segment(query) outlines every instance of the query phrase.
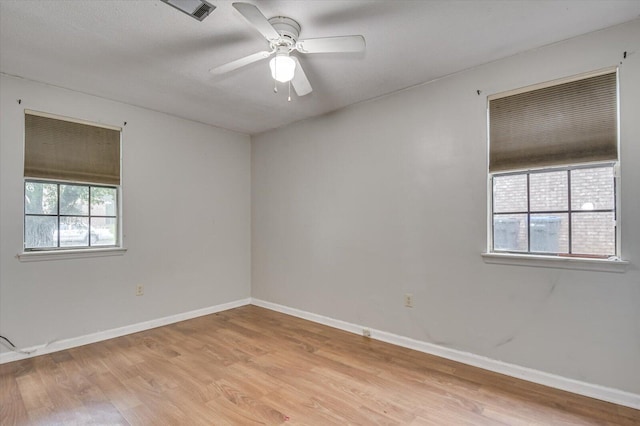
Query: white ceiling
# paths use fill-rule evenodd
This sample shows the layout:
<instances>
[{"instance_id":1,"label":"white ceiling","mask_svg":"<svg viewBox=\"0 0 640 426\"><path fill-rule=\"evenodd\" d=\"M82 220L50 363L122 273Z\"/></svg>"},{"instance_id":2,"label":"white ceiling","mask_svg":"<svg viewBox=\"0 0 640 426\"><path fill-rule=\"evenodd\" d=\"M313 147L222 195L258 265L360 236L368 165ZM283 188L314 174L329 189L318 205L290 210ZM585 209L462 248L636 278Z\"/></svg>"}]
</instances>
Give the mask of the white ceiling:
<instances>
[{"instance_id":1,"label":"white ceiling","mask_svg":"<svg viewBox=\"0 0 640 426\"><path fill-rule=\"evenodd\" d=\"M267 42L232 6L230 0L208 0L218 8L201 23L157 0L0 0L0 71L160 111L228 129L254 134L392 92L527 50L634 19L640 17L640 0L582 0L488 1L484 0L378 1L320 1L244 0L257 5L266 17L289 16L302 25L300 38L362 34L367 42L366 53L309 55L299 58L314 89L310 95L298 97L293 94L291 102L287 102L285 86L275 95L267 61L261 61L222 77L212 77L208 69L267 48Z\"/></svg>"}]
</instances>

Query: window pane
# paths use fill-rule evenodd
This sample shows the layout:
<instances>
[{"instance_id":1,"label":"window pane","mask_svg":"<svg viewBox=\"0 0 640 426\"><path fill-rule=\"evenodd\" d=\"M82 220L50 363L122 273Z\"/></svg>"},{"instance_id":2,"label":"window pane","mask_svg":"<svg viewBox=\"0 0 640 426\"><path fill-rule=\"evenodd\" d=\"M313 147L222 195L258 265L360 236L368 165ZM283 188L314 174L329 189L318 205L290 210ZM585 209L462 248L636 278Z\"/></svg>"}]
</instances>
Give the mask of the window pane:
<instances>
[{"instance_id":1,"label":"window pane","mask_svg":"<svg viewBox=\"0 0 640 426\"><path fill-rule=\"evenodd\" d=\"M539 214L530 216L530 251L540 253L568 253L568 214L559 214L549 215Z\"/></svg>"},{"instance_id":2,"label":"window pane","mask_svg":"<svg viewBox=\"0 0 640 426\"><path fill-rule=\"evenodd\" d=\"M598 255L611 256L615 255L615 225L613 212L586 212L572 214L572 253L577 254Z\"/></svg>"},{"instance_id":3,"label":"window pane","mask_svg":"<svg viewBox=\"0 0 640 426\"><path fill-rule=\"evenodd\" d=\"M592 210L597 210L614 209L615 205L614 200L614 180L612 167L602 167L604 168L579 169L571 171L571 184L572 210L581 210L585 211Z\"/></svg>"},{"instance_id":4,"label":"window pane","mask_svg":"<svg viewBox=\"0 0 640 426\"><path fill-rule=\"evenodd\" d=\"M527 179L526 174L520 175L496 176L493 179L493 213L520 212L527 212Z\"/></svg>"},{"instance_id":5,"label":"window pane","mask_svg":"<svg viewBox=\"0 0 640 426\"><path fill-rule=\"evenodd\" d=\"M60 217L60 230L59 234L61 247L66 246L88 246L88 233L89 235L88 217ZM58 233L56 230L53 237L58 238Z\"/></svg>"},{"instance_id":6,"label":"window pane","mask_svg":"<svg viewBox=\"0 0 640 426\"><path fill-rule=\"evenodd\" d=\"M25 182L25 214L57 214L57 185L37 182Z\"/></svg>"},{"instance_id":7,"label":"window pane","mask_svg":"<svg viewBox=\"0 0 640 426\"><path fill-rule=\"evenodd\" d=\"M91 245L93 246L116 245L117 227L117 220L114 218L91 218L91 230L90 234L91 240Z\"/></svg>"},{"instance_id":8,"label":"window pane","mask_svg":"<svg viewBox=\"0 0 640 426\"><path fill-rule=\"evenodd\" d=\"M57 225L57 217L41 216L25 216L25 248L32 248L57 247L57 241L54 237Z\"/></svg>"},{"instance_id":9,"label":"window pane","mask_svg":"<svg viewBox=\"0 0 640 426\"><path fill-rule=\"evenodd\" d=\"M60 215L88 215L88 211L89 191L88 186L66 185L60 185Z\"/></svg>"},{"instance_id":10,"label":"window pane","mask_svg":"<svg viewBox=\"0 0 640 426\"><path fill-rule=\"evenodd\" d=\"M530 207L532 212L539 211L556 211L560 210L565 211L568 209L568 180L566 171L556 171L558 172L535 173L530 174Z\"/></svg>"},{"instance_id":11,"label":"window pane","mask_svg":"<svg viewBox=\"0 0 640 426\"><path fill-rule=\"evenodd\" d=\"M106 216L117 216L117 192L115 188L95 187L91 187L91 215Z\"/></svg>"},{"instance_id":12,"label":"window pane","mask_svg":"<svg viewBox=\"0 0 640 426\"><path fill-rule=\"evenodd\" d=\"M517 215L494 215L493 226L493 238L494 250L499 251L527 251L527 214L519 214Z\"/></svg>"}]
</instances>

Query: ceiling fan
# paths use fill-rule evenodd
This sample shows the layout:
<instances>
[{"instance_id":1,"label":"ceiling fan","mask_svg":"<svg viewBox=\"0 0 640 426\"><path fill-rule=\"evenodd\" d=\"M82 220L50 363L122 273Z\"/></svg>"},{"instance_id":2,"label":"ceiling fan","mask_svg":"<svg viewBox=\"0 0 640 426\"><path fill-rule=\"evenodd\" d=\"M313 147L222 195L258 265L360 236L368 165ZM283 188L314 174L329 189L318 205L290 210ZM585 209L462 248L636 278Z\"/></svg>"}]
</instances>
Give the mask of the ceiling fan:
<instances>
[{"instance_id":1,"label":"ceiling fan","mask_svg":"<svg viewBox=\"0 0 640 426\"><path fill-rule=\"evenodd\" d=\"M312 88L296 56L290 54L296 51L304 54L321 53L336 53L359 52L363 51L365 47L365 39L362 35L341 36L299 40L300 26L294 19L282 16L278 16L267 19L255 5L247 3L237 2L231 5L265 37L269 45L269 50L261 51L211 69L210 72L215 75L225 74L263 59L273 56L270 62L271 73L274 80L285 83L290 82L298 96L303 96L311 92Z\"/></svg>"}]
</instances>

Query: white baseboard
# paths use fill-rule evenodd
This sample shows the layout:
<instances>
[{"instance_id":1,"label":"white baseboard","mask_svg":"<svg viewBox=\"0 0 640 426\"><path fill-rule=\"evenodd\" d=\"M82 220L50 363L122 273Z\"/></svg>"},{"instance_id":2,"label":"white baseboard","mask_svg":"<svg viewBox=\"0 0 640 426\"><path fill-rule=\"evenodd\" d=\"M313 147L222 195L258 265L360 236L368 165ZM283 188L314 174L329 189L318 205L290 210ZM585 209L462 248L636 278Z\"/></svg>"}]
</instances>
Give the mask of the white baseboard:
<instances>
[{"instance_id":1,"label":"white baseboard","mask_svg":"<svg viewBox=\"0 0 640 426\"><path fill-rule=\"evenodd\" d=\"M361 335L363 328L368 328L371 333L371 338L473 366L554 388L640 410L640 395L616 389L580 381L513 364L508 363L466 352L374 329L361 325L350 323L259 299L251 298L251 304L353 333Z\"/></svg>"},{"instance_id":2,"label":"white baseboard","mask_svg":"<svg viewBox=\"0 0 640 426\"><path fill-rule=\"evenodd\" d=\"M356 334L361 335L363 328L370 328L371 338L488 370L562 390L633 408L640 409L640 395L616 389L584 382L508 363L446 347L347 322L254 298L247 298L239 300L117 328L36 346L23 349L30 354L15 352L0 353L0 364L55 352L130 334L250 304L262 307Z\"/></svg>"},{"instance_id":3,"label":"white baseboard","mask_svg":"<svg viewBox=\"0 0 640 426\"><path fill-rule=\"evenodd\" d=\"M248 298L226 303L169 316L112 329L81 336L53 342L49 344L34 346L22 350L30 353L14 352L8 352L0 353L0 364L46 354L122 336L167 325L186 320L223 311L241 306L250 304L251 299Z\"/></svg>"}]
</instances>

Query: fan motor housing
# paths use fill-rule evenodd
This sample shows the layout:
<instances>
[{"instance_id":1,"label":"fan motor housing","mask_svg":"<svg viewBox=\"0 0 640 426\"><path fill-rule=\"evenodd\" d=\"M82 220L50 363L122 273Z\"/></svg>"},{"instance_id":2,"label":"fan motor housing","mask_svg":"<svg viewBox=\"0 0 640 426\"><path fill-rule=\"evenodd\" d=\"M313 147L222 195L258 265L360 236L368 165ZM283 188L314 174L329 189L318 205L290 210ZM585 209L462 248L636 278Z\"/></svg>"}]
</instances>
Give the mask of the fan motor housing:
<instances>
[{"instance_id":1,"label":"fan motor housing","mask_svg":"<svg viewBox=\"0 0 640 426\"><path fill-rule=\"evenodd\" d=\"M290 18L281 16L276 16L278 17L273 17L268 20L269 22L280 35L281 37L281 42L290 46L295 46L298 39L301 28L299 23L294 20Z\"/></svg>"}]
</instances>

